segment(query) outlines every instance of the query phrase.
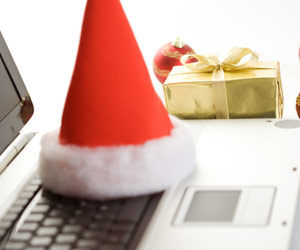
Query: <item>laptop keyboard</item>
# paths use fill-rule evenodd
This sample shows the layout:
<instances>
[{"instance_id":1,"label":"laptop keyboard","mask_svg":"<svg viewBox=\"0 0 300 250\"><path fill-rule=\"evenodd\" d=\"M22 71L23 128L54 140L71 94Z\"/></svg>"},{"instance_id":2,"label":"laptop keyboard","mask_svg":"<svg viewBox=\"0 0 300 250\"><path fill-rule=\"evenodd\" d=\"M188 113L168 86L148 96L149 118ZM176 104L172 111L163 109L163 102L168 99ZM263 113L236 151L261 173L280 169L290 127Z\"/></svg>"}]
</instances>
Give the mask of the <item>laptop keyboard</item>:
<instances>
[{"instance_id":1,"label":"laptop keyboard","mask_svg":"<svg viewBox=\"0 0 300 250\"><path fill-rule=\"evenodd\" d=\"M2 219L0 223L0 236L1 240L0 249L11 250L21 249L28 250L87 250L91 249L104 250L131 250L135 249L152 215L162 194L133 198L108 201L93 201L68 198L54 194L41 188L40 178L36 177L25 188L13 205ZM20 225L17 223L25 217L24 222ZM30 210L27 216L24 211Z\"/></svg>"}]
</instances>

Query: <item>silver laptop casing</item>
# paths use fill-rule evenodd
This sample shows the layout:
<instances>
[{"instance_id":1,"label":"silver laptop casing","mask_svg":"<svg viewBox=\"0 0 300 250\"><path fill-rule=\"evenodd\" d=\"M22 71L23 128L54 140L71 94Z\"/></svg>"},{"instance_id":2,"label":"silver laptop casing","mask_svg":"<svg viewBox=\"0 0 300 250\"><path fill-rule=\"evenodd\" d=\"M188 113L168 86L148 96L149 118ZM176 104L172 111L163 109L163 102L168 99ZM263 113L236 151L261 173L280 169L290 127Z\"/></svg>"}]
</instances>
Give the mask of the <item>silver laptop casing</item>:
<instances>
[{"instance_id":1,"label":"silver laptop casing","mask_svg":"<svg viewBox=\"0 0 300 250\"><path fill-rule=\"evenodd\" d=\"M202 249L209 250L286 250L291 248L291 240L299 191L300 169L300 121L296 121L294 128L280 128L275 125L279 120L269 120L259 119L252 120L186 121L195 139L198 159L196 169L192 176L176 187L170 188L163 197L139 246L138 250L181 250L185 249L192 250ZM272 189L275 191L268 217L263 223L238 223L210 222L180 223L177 219L178 214L182 208L187 190L193 189L222 190L255 188L255 191L266 187L271 189L263 189L258 195Z\"/></svg>"}]
</instances>

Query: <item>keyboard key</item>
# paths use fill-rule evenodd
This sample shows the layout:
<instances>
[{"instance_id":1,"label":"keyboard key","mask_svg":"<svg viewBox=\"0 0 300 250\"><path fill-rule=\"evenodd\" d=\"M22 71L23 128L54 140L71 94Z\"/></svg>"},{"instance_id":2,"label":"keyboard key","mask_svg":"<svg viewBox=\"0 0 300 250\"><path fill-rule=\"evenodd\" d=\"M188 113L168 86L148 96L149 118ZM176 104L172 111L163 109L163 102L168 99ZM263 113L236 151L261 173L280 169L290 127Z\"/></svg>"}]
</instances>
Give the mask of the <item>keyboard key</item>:
<instances>
[{"instance_id":1,"label":"keyboard key","mask_svg":"<svg viewBox=\"0 0 300 250\"><path fill-rule=\"evenodd\" d=\"M37 236L33 238L32 238L31 242L30 240L31 245L36 246L47 246L52 242L52 238L50 237L41 237Z\"/></svg>"},{"instance_id":2,"label":"keyboard key","mask_svg":"<svg viewBox=\"0 0 300 250\"><path fill-rule=\"evenodd\" d=\"M87 231L84 231L82 236L86 239L96 239L100 240L104 239L107 233L107 231L90 230L89 230L85 230Z\"/></svg>"},{"instance_id":3,"label":"keyboard key","mask_svg":"<svg viewBox=\"0 0 300 250\"><path fill-rule=\"evenodd\" d=\"M5 250L19 250L19 249L23 250L25 248L26 244L22 242L9 242L5 248Z\"/></svg>"},{"instance_id":4,"label":"keyboard key","mask_svg":"<svg viewBox=\"0 0 300 250\"><path fill-rule=\"evenodd\" d=\"M64 225L62 229L62 232L65 233L78 233L82 231L83 227L80 225L72 225L66 224L68 225Z\"/></svg>"},{"instance_id":5,"label":"keyboard key","mask_svg":"<svg viewBox=\"0 0 300 250\"><path fill-rule=\"evenodd\" d=\"M37 185L29 185L23 190L26 192L36 192L39 188L39 186Z\"/></svg>"},{"instance_id":6,"label":"keyboard key","mask_svg":"<svg viewBox=\"0 0 300 250\"><path fill-rule=\"evenodd\" d=\"M9 212L13 213L17 213L18 214L22 212L24 208L23 206L18 205L14 205L14 206L10 208Z\"/></svg>"},{"instance_id":7,"label":"keyboard key","mask_svg":"<svg viewBox=\"0 0 300 250\"><path fill-rule=\"evenodd\" d=\"M44 220L43 224L46 226L58 226L63 224L64 220L61 218L48 218Z\"/></svg>"},{"instance_id":8,"label":"keyboard key","mask_svg":"<svg viewBox=\"0 0 300 250\"><path fill-rule=\"evenodd\" d=\"M12 224L12 222L10 221L0 221L0 229L8 229Z\"/></svg>"},{"instance_id":9,"label":"keyboard key","mask_svg":"<svg viewBox=\"0 0 300 250\"><path fill-rule=\"evenodd\" d=\"M21 193L19 197L21 198L30 199L33 197L34 193L35 192L31 192L27 191L25 193L25 191Z\"/></svg>"},{"instance_id":10,"label":"keyboard key","mask_svg":"<svg viewBox=\"0 0 300 250\"><path fill-rule=\"evenodd\" d=\"M46 204L39 204L37 205L33 208L32 213L45 213L50 209L50 205Z\"/></svg>"},{"instance_id":11,"label":"keyboard key","mask_svg":"<svg viewBox=\"0 0 300 250\"><path fill-rule=\"evenodd\" d=\"M55 240L55 242L60 243L74 243L76 241L77 237L77 235L71 234L60 234L62 235L58 235Z\"/></svg>"},{"instance_id":12,"label":"keyboard key","mask_svg":"<svg viewBox=\"0 0 300 250\"><path fill-rule=\"evenodd\" d=\"M22 224L19 230L20 231L34 231L38 228L39 224L35 223L26 223Z\"/></svg>"},{"instance_id":13,"label":"keyboard key","mask_svg":"<svg viewBox=\"0 0 300 250\"><path fill-rule=\"evenodd\" d=\"M83 215L84 213L84 211L79 209L77 209L74 211L74 215Z\"/></svg>"},{"instance_id":14,"label":"keyboard key","mask_svg":"<svg viewBox=\"0 0 300 250\"><path fill-rule=\"evenodd\" d=\"M26 222L41 222L45 217L45 215L43 214L31 214L26 218Z\"/></svg>"},{"instance_id":15,"label":"keyboard key","mask_svg":"<svg viewBox=\"0 0 300 250\"><path fill-rule=\"evenodd\" d=\"M19 232L15 234L11 237L13 241L27 241L31 239L32 235L32 233L28 232Z\"/></svg>"},{"instance_id":16,"label":"keyboard key","mask_svg":"<svg viewBox=\"0 0 300 250\"><path fill-rule=\"evenodd\" d=\"M49 215L52 217L69 217L70 215L70 211L58 208L56 208L52 210L51 211Z\"/></svg>"},{"instance_id":17,"label":"keyboard key","mask_svg":"<svg viewBox=\"0 0 300 250\"><path fill-rule=\"evenodd\" d=\"M90 202L85 200L81 200L80 203L80 207L85 207L89 206L89 204Z\"/></svg>"},{"instance_id":18,"label":"keyboard key","mask_svg":"<svg viewBox=\"0 0 300 250\"><path fill-rule=\"evenodd\" d=\"M108 211L109 208L108 205L104 205L106 204L102 205L101 205L99 209L99 210L104 211Z\"/></svg>"},{"instance_id":19,"label":"keyboard key","mask_svg":"<svg viewBox=\"0 0 300 250\"><path fill-rule=\"evenodd\" d=\"M13 222L18 216L18 214L16 213L9 213L5 215L2 219L4 221L9 221Z\"/></svg>"},{"instance_id":20,"label":"keyboard key","mask_svg":"<svg viewBox=\"0 0 300 250\"><path fill-rule=\"evenodd\" d=\"M117 219L117 220L122 221L127 221L138 222L148 202L149 198L150 197L145 197L140 197L132 199L128 199L125 203Z\"/></svg>"},{"instance_id":21,"label":"keyboard key","mask_svg":"<svg viewBox=\"0 0 300 250\"><path fill-rule=\"evenodd\" d=\"M94 240L88 240L82 239L78 241L76 245L78 247L87 248L91 248L96 247L100 244L98 244L98 241Z\"/></svg>"},{"instance_id":22,"label":"keyboard key","mask_svg":"<svg viewBox=\"0 0 300 250\"><path fill-rule=\"evenodd\" d=\"M48 249L51 250L70 250L73 248L69 245L59 245L55 244L53 245Z\"/></svg>"},{"instance_id":23,"label":"keyboard key","mask_svg":"<svg viewBox=\"0 0 300 250\"><path fill-rule=\"evenodd\" d=\"M22 198L18 198L14 203L14 205L21 206L23 207L28 204L29 200L29 199Z\"/></svg>"},{"instance_id":24,"label":"keyboard key","mask_svg":"<svg viewBox=\"0 0 300 250\"><path fill-rule=\"evenodd\" d=\"M41 181L39 177L35 178L31 181L31 183L29 184L39 186L41 185Z\"/></svg>"},{"instance_id":25,"label":"keyboard key","mask_svg":"<svg viewBox=\"0 0 300 250\"><path fill-rule=\"evenodd\" d=\"M53 236L57 234L58 230L58 228L54 227L40 227L37 232L37 235L42 236Z\"/></svg>"}]
</instances>

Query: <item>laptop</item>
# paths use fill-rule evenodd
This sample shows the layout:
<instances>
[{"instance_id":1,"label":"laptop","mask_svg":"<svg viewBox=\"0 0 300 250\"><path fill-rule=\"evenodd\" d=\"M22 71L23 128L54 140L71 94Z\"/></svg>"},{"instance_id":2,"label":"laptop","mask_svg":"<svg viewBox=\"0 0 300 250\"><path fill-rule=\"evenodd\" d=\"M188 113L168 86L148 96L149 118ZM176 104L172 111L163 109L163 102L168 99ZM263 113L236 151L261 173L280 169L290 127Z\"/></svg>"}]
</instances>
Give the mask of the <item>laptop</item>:
<instances>
[{"instance_id":1,"label":"laptop","mask_svg":"<svg viewBox=\"0 0 300 250\"><path fill-rule=\"evenodd\" d=\"M30 250L44 249L57 250L80 249L121 250L220 250L287 250L291 248L293 232L297 206L300 180L300 121L294 120L261 119L245 120L195 120L185 121L194 138L197 152L197 168L191 176L176 186L170 188L162 193L139 197L107 201L96 201L73 199L57 195L43 188L37 172L41 135L35 132L23 134L21 131L33 114L33 104L5 42L0 32L0 194L0 249L23 249Z\"/></svg>"}]
</instances>

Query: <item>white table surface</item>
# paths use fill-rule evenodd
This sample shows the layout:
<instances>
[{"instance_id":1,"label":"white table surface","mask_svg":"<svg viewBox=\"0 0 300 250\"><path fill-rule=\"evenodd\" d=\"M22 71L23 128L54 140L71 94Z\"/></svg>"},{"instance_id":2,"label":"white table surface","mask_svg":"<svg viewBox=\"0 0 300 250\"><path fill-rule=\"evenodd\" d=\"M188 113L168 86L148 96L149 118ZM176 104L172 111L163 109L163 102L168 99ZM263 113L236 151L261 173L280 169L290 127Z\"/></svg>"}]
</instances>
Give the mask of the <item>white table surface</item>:
<instances>
[{"instance_id":1,"label":"white table surface","mask_svg":"<svg viewBox=\"0 0 300 250\"><path fill-rule=\"evenodd\" d=\"M143 54L156 90L162 96L161 84L157 81L152 71L152 63L153 57L159 47L179 36L198 53L218 53L222 59L228 50L234 46L250 47L261 54L263 60L280 60L285 103L284 118L290 118L297 119L295 108L295 100L300 90L300 65L298 55L300 40L300 0L211 0L207 1L201 0L154 0L150 1L142 0L121 0L130 21ZM86 0L0 0L0 29L9 47L34 103L35 107L35 114L25 130L32 131L46 131L59 126L62 111L75 60ZM300 249L299 243L295 249Z\"/></svg>"}]
</instances>

